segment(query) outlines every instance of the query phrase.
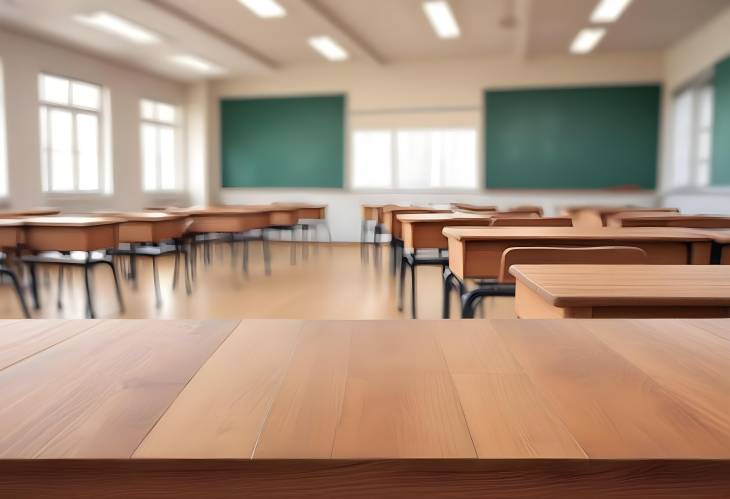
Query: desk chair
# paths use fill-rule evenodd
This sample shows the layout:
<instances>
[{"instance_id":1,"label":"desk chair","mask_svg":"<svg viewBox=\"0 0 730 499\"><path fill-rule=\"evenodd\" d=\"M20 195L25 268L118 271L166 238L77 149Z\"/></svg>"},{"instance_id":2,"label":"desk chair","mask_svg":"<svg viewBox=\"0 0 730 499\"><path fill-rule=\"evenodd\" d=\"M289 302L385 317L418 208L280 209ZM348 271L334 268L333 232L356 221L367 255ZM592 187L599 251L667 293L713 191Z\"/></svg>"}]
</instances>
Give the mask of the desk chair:
<instances>
[{"instance_id":1,"label":"desk chair","mask_svg":"<svg viewBox=\"0 0 730 499\"><path fill-rule=\"evenodd\" d=\"M5 265L5 255L0 252L0 279L8 278L13 286L18 300L25 318L30 319L31 317L23 292L23 291L16 273Z\"/></svg>"},{"instance_id":2,"label":"desk chair","mask_svg":"<svg viewBox=\"0 0 730 499\"><path fill-rule=\"evenodd\" d=\"M512 265L523 264L598 264L602 265L629 264L647 264L648 256L646 252L640 248L624 246L610 246L608 247L517 247L509 248L503 252L500 267L500 273L495 283L481 286L469 292L465 292L463 283L458 283L462 306L462 318L473 318L476 306L486 297L508 296L512 298L515 294L515 278L509 273L509 269ZM447 295L444 300L449 300ZM456 278L452 275L452 280Z\"/></svg>"}]
</instances>

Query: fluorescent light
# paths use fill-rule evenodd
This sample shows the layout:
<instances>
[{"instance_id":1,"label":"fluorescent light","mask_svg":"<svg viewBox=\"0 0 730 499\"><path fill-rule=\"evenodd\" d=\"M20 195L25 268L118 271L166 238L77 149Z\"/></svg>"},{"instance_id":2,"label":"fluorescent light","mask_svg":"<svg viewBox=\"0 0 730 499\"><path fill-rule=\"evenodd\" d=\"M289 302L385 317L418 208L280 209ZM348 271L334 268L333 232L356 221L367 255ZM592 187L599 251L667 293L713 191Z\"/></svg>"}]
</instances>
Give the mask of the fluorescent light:
<instances>
[{"instance_id":1,"label":"fluorescent light","mask_svg":"<svg viewBox=\"0 0 730 499\"><path fill-rule=\"evenodd\" d=\"M275 0L240 0L238 1L258 16L264 18L271 18L282 17L286 15L286 10Z\"/></svg>"},{"instance_id":2,"label":"fluorescent light","mask_svg":"<svg viewBox=\"0 0 730 499\"><path fill-rule=\"evenodd\" d=\"M311 37L308 41L311 47L313 48L323 56L331 61L342 61L348 59L349 56L346 50L339 45L331 38L327 36L319 36L315 37Z\"/></svg>"},{"instance_id":3,"label":"fluorescent light","mask_svg":"<svg viewBox=\"0 0 730 499\"><path fill-rule=\"evenodd\" d=\"M177 55L170 58L175 62L180 65L194 70L198 72L212 75L225 73L224 69L210 62L196 56L188 55Z\"/></svg>"},{"instance_id":4,"label":"fluorescent light","mask_svg":"<svg viewBox=\"0 0 730 499\"><path fill-rule=\"evenodd\" d=\"M570 51L575 54L586 54L594 50L598 43L602 40L606 33L606 30L602 28L591 28L587 29L580 31L572 43Z\"/></svg>"},{"instance_id":5,"label":"fluorescent light","mask_svg":"<svg viewBox=\"0 0 730 499\"><path fill-rule=\"evenodd\" d=\"M631 4L632 0L601 0L591 15L591 21L595 23L610 23L618 20L629 5Z\"/></svg>"},{"instance_id":6,"label":"fluorescent light","mask_svg":"<svg viewBox=\"0 0 730 499\"><path fill-rule=\"evenodd\" d=\"M73 17L76 21L110 33L127 39L135 43L144 44L160 43L161 39L158 35L145 29L138 25L127 20L107 12L100 11L89 15L77 15Z\"/></svg>"},{"instance_id":7,"label":"fluorescent light","mask_svg":"<svg viewBox=\"0 0 730 499\"><path fill-rule=\"evenodd\" d=\"M423 3L423 8L433 28L439 37L445 39L456 38L460 36L460 29L448 2L444 0L437 0L433 1L427 1Z\"/></svg>"}]
</instances>

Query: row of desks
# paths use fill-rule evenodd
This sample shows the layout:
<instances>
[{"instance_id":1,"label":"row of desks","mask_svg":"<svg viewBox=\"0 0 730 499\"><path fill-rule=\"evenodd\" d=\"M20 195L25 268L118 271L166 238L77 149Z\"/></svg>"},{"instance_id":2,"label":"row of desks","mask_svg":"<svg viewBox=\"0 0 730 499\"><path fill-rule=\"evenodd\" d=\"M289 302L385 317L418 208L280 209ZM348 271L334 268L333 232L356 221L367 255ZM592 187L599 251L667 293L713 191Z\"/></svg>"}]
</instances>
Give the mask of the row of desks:
<instances>
[{"instance_id":1,"label":"row of desks","mask_svg":"<svg viewBox=\"0 0 730 499\"><path fill-rule=\"evenodd\" d=\"M237 233L274 226L293 226L303 219L323 219L327 207L315 205L269 205L265 206L239 206L179 209L168 209L164 212L151 211L136 213L106 212L91 216L30 216L25 212L26 218L20 218L22 211L9 214L19 218L1 218L4 214L0 212L0 247L13 248L22 245L37 251L87 251L115 247L122 243L155 243L180 236L184 233L199 234L218 232L223 233Z\"/></svg>"},{"instance_id":2,"label":"row of desks","mask_svg":"<svg viewBox=\"0 0 730 499\"><path fill-rule=\"evenodd\" d=\"M217 322L171 321L0 321L0 497L120 496L219 497L425 497L615 498L620 497L726 497L730 486L730 331L727 320L515 321L344 321L336 322L268 321Z\"/></svg>"}]
</instances>

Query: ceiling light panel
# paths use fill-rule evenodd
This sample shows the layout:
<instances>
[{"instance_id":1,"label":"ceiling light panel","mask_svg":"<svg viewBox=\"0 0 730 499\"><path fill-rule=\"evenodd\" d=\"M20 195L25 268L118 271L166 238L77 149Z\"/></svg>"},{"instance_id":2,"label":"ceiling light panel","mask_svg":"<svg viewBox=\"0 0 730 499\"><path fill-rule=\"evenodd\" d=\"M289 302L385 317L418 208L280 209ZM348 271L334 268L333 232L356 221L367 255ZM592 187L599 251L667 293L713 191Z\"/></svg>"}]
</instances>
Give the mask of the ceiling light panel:
<instances>
[{"instance_id":1,"label":"ceiling light panel","mask_svg":"<svg viewBox=\"0 0 730 499\"><path fill-rule=\"evenodd\" d=\"M424 1L423 8L425 13L434 30L440 38L447 39L452 39L460 36L460 29L449 3L443 0Z\"/></svg>"},{"instance_id":2,"label":"ceiling light panel","mask_svg":"<svg viewBox=\"0 0 730 499\"><path fill-rule=\"evenodd\" d=\"M591 21L595 23L611 23L617 21L632 2L632 0L601 0L594 10L591 16Z\"/></svg>"},{"instance_id":3,"label":"ceiling light panel","mask_svg":"<svg viewBox=\"0 0 730 499\"><path fill-rule=\"evenodd\" d=\"M275 0L239 0L239 2L258 16L264 18L271 18L284 17L286 14L286 10Z\"/></svg>"},{"instance_id":4,"label":"ceiling light panel","mask_svg":"<svg viewBox=\"0 0 730 499\"><path fill-rule=\"evenodd\" d=\"M350 57L346 50L331 38L328 36L318 36L316 37L311 37L308 41L311 47L327 59L335 62L347 60Z\"/></svg>"},{"instance_id":5,"label":"ceiling light panel","mask_svg":"<svg viewBox=\"0 0 730 499\"><path fill-rule=\"evenodd\" d=\"M586 54L592 52L606 34L606 30L602 28L588 28L580 31L572 43L570 51L575 54Z\"/></svg>"},{"instance_id":6,"label":"ceiling light panel","mask_svg":"<svg viewBox=\"0 0 730 499\"><path fill-rule=\"evenodd\" d=\"M126 39L135 43L142 44L151 44L158 43L162 40L160 36L132 22L108 12L101 11L88 15L77 15L73 17L76 21L92 27Z\"/></svg>"},{"instance_id":7,"label":"ceiling light panel","mask_svg":"<svg viewBox=\"0 0 730 499\"><path fill-rule=\"evenodd\" d=\"M206 60L196 56L188 55L176 55L170 59L179 65L203 74L212 75L217 75L224 74L226 71L222 68Z\"/></svg>"}]
</instances>

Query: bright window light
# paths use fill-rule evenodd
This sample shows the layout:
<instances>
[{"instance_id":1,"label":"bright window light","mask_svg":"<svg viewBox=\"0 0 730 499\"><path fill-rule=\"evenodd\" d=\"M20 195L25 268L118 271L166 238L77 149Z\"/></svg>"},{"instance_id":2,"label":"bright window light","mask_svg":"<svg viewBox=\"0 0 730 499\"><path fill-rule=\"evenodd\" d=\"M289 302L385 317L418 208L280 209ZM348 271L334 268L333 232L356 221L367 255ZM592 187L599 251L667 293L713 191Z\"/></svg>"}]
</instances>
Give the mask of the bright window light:
<instances>
[{"instance_id":1,"label":"bright window light","mask_svg":"<svg viewBox=\"0 0 730 499\"><path fill-rule=\"evenodd\" d=\"M438 0L434 1L428 1L423 3L423 8L433 28L439 37L446 39L456 38L460 36L460 29L448 2L444 0Z\"/></svg>"},{"instance_id":2,"label":"bright window light","mask_svg":"<svg viewBox=\"0 0 730 499\"><path fill-rule=\"evenodd\" d=\"M602 28L587 28L578 33L571 46L570 51L575 54L587 54L594 50L598 43L602 40L606 33L606 30Z\"/></svg>"},{"instance_id":3,"label":"bright window light","mask_svg":"<svg viewBox=\"0 0 730 499\"><path fill-rule=\"evenodd\" d=\"M141 126L143 186L145 191L155 191L174 190L179 186L178 164L178 128L176 107L170 104L144 99L141 103Z\"/></svg>"},{"instance_id":4,"label":"bright window light","mask_svg":"<svg viewBox=\"0 0 730 499\"><path fill-rule=\"evenodd\" d=\"M601 0L591 15L591 21L595 23L609 23L617 21L632 2L632 0Z\"/></svg>"},{"instance_id":5,"label":"bright window light","mask_svg":"<svg viewBox=\"0 0 730 499\"><path fill-rule=\"evenodd\" d=\"M342 61L348 59L349 56L346 50L329 37L327 36L318 36L316 37L309 38L309 44L325 58L331 61Z\"/></svg>"},{"instance_id":6,"label":"bright window light","mask_svg":"<svg viewBox=\"0 0 730 499\"><path fill-rule=\"evenodd\" d=\"M177 64L194 70L201 73L213 75L226 73L224 69L208 61L198 57L189 55L178 55L171 58Z\"/></svg>"},{"instance_id":7,"label":"bright window light","mask_svg":"<svg viewBox=\"0 0 730 499\"><path fill-rule=\"evenodd\" d=\"M156 34L147 30L132 22L104 11L88 15L77 15L73 17L76 21L107 32L139 44L150 44L159 43L162 39Z\"/></svg>"},{"instance_id":8,"label":"bright window light","mask_svg":"<svg viewBox=\"0 0 730 499\"><path fill-rule=\"evenodd\" d=\"M274 0L239 0L241 4L242 4L258 16L264 18L274 18L286 16L286 11L279 3Z\"/></svg>"}]
</instances>

